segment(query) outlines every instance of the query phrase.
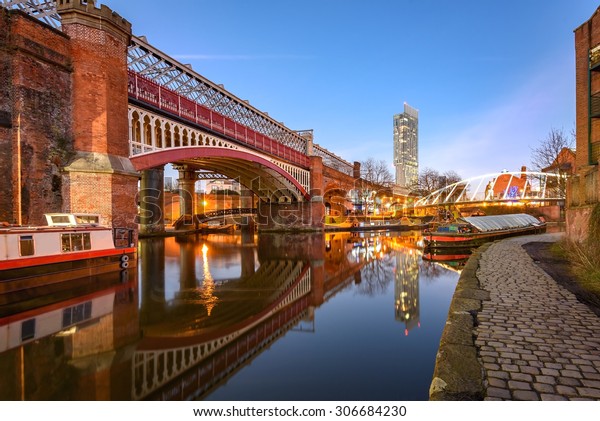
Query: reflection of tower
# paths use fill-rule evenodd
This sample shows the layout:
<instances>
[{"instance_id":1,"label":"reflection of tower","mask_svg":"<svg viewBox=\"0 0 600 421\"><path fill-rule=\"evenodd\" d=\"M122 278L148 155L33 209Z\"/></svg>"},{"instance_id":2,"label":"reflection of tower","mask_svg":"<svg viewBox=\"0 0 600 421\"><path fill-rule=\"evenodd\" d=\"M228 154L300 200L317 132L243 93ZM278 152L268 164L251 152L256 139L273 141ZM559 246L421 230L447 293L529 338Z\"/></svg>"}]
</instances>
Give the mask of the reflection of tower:
<instances>
[{"instance_id":1,"label":"reflection of tower","mask_svg":"<svg viewBox=\"0 0 600 421\"><path fill-rule=\"evenodd\" d=\"M418 254L412 249L405 249L397 251L396 258L395 289L395 310L396 320L405 323L405 334L407 335L409 331L415 327L420 325L419 300L419 281Z\"/></svg>"}]
</instances>

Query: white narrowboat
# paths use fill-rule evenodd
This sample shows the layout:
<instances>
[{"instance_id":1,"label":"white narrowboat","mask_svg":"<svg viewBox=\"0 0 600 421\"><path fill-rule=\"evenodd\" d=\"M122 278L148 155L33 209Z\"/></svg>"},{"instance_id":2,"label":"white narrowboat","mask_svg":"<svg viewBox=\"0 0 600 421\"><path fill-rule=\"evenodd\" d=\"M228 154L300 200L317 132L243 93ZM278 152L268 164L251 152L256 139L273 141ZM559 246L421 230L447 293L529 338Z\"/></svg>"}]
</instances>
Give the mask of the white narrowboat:
<instances>
[{"instance_id":1,"label":"white narrowboat","mask_svg":"<svg viewBox=\"0 0 600 421\"><path fill-rule=\"evenodd\" d=\"M112 228L99 225L99 216L87 214L45 214L47 226L32 227L16 226L0 226L0 294L21 291L40 286L116 271L123 271L136 264L136 249L132 230L123 228Z\"/></svg>"}]
</instances>

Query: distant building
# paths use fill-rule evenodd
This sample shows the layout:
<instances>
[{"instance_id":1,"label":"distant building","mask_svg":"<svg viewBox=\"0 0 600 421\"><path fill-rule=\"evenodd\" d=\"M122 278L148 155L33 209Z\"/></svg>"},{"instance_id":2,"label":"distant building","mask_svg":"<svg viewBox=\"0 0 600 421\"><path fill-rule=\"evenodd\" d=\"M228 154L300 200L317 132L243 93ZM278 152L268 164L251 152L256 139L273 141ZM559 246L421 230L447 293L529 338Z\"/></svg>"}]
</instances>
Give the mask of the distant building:
<instances>
[{"instance_id":1,"label":"distant building","mask_svg":"<svg viewBox=\"0 0 600 421\"><path fill-rule=\"evenodd\" d=\"M207 182L205 192L208 194L214 194L226 192L231 193L235 193L240 194L240 185L237 181L229 179L218 179L216 180L211 180Z\"/></svg>"},{"instance_id":2,"label":"distant building","mask_svg":"<svg viewBox=\"0 0 600 421\"><path fill-rule=\"evenodd\" d=\"M576 152L570 148L564 147L559 153L551 165L547 167L542 169L541 172L552 173L564 175L573 175L575 164L576 156Z\"/></svg>"},{"instance_id":3,"label":"distant building","mask_svg":"<svg viewBox=\"0 0 600 421\"><path fill-rule=\"evenodd\" d=\"M403 188L409 188L417 184L418 176L418 110L411 107L404 102L404 113L394 115L393 119L394 161L394 165L396 169L396 184Z\"/></svg>"},{"instance_id":4,"label":"distant building","mask_svg":"<svg viewBox=\"0 0 600 421\"><path fill-rule=\"evenodd\" d=\"M519 176L509 173L499 175L496 179L490 182L491 192L486 187L486 199L513 199L522 197L529 193L525 190L528 188L527 169L524 165L521 168L521 173Z\"/></svg>"}]
</instances>

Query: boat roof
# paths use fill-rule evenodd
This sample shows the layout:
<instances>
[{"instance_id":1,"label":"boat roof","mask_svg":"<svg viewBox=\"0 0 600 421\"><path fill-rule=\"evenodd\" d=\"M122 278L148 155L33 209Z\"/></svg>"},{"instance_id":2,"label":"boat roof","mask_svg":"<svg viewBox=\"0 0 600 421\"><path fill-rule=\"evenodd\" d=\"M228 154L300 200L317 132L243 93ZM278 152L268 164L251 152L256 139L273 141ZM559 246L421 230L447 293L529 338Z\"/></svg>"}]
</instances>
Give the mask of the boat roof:
<instances>
[{"instance_id":1,"label":"boat roof","mask_svg":"<svg viewBox=\"0 0 600 421\"><path fill-rule=\"evenodd\" d=\"M540 226L544 224L535 217L528 214L521 213L519 214L496 215L488 216L481 216L465 217L458 219L464 221L483 232L511 229L522 228L533 226Z\"/></svg>"}]
</instances>

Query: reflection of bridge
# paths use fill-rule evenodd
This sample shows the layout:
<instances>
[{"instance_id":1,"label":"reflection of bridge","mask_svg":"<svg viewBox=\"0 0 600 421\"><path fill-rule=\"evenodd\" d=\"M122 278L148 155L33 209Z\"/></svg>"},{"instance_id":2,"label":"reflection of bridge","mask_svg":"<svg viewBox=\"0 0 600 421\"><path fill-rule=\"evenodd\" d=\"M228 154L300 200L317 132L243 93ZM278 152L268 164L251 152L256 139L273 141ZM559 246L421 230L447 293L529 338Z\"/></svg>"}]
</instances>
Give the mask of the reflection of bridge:
<instances>
[{"instance_id":1,"label":"reflection of bridge","mask_svg":"<svg viewBox=\"0 0 600 421\"><path fill-rule=\"evenodd\" d=\"M12 12L7 13L8 46L2 49L2 57L10 65L9 74L21 71L20 61L27 57L40 61L38 78L30 84L14 77L8 90L37 90L54 94L51 111L28 103L9 102L7 116L22 116L24 122L9 121L7 128L19 131L33 152L54 148L68 150L70 162L60 163L65 192L55 198L58 206L77 212L99 213L106 222L113 223L118 217L132 225L138 212L134 197L141 177L139 201L141 229L145 231L163 230L164 165L173 164L179 172L182 215L195 214L194 186L200 171L210 171L238 181L250 194L241 194L251 201L240 206L252 206L252 194L259 199L260 214L267 219L260 223L270 225L291 224L321 228L324 209L323 198L328 190L350 190L359 171L357 167L313 142L313 130L293 130L216 84L149 44L145 38L132 35L131 24L105 6L97 7L94 1L80 0L0 0L0 5L8 9L18 9L65 33L67 37ZM68 116L54 131L74 135L57 135L33 122L43 122L58 114ZM33 197L24 222L29 223L46 210L34 204L46 198ZM28 178L25 189L32 192L55 191L58 181L53 179L52 186L33 188ZM41 152L34 156L34 166L47 167L47 156ZM293 213L297 218L288 218L281 213ZM57 86L45 86L58 78Z\"/></svg>"},{"instance_id":2,"label":"reflection of bridge","mask_svg":"<svg viewBox=\"0 0 600 421\"><path fill-rule=\"evenodd\" d=\"M449 185L415 201L414 206L416 210L423 210L453 205L459 207L498 205L508 205L521 204L529 206L548 206L562 203L565 198L565 181L564 176L552 173L534 172L520 171L522 172L507 172L488 174L463 180Z\"/></svg>"},{"instance_id":3,"label":"reflection of bridge","mask_svg":"<svg viewBox=\"0 0 600 421\"><path fill-rule=\"evenodd\" d=\"M226 284L216 288L211 292L222 300L236 305L235 311L212 312L211 317L203 317L213 328L204 327L194 332L194 326L185 327L185 336L169 334L182 330L155 326L147 327L148 334L139 344L133 358L133 383L132 398L145 399L157 391L160 395L153 396L158 399L179 399L196 397L204 393L272 341L295 325L305 315L309 304L307 295L311 292L311 280L309 266L301 262L285 261L269 261L264 263L254 275L244 280L241 295L256 289L262 308L256 309L256 300L248 299L241 301L245 308L239 308L240 300L233 301L226 295L237 292ZM183 291L177 300L180 304L205 304L201 295ZM202 315L195 312L193 323L202 325ZM233 313L236 320L230 320Z\"/></svg>"}]
</instances>

